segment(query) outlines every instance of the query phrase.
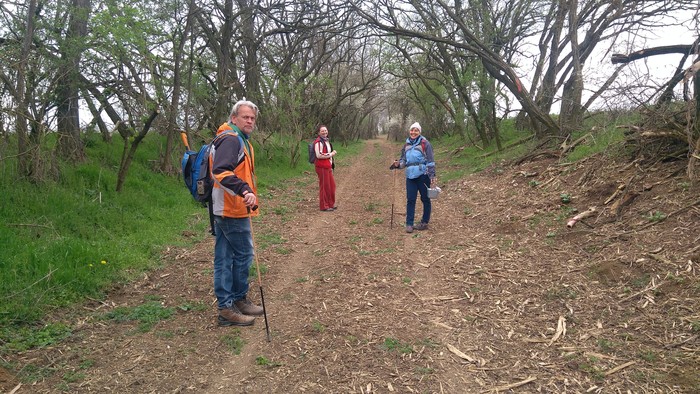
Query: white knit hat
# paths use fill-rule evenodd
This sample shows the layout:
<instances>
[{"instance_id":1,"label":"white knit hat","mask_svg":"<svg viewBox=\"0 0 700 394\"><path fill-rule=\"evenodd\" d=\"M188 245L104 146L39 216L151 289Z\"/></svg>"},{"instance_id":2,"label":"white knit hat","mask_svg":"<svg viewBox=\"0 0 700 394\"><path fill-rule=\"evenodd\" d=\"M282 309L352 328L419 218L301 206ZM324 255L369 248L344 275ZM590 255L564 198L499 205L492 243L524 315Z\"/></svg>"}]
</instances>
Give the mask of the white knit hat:
<instances>
[{"instance_id":1,"label":"white knit hat","mask_svg":"<svg viewBox=\"0 0 700 394\"><path fill-rule=\"evenodd\" d=\"M414 129L418 129L419 132L422 132L421 126L418 122L414 122L409 128L409 130Z\"/></svg>"}]
</instances>

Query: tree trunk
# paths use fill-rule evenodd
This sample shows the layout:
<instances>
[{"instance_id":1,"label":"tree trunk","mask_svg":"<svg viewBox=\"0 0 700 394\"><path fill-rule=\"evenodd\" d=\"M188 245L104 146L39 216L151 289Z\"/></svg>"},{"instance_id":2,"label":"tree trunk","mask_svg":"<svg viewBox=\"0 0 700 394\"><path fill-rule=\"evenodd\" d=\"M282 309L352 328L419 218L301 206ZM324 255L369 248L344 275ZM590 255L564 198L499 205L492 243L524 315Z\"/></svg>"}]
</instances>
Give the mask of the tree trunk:
<instances>
[{"instance_id":1,"label":"tree trunk","mask_svg":"<svg viewBox=\"0 0 700 394\"><path fill-rule=\"evenodd\" d=\"M27 9L26 31L22 44L20 60L17 66L17 78L15 90L16 100L17 105L15 111L15 128L18 138L18 153L17 157L18 167L18 175L21 177L30 177L32 169L32 154L33 148L28 137L28 102L26 88L26 75L29 55L33 39L35 28L35 22L36 0L30 0Z\"/></svg>"},{"instance_id":2,"label":"tree trunk","mask_svg":"<svg viewBox=\"0 0 700 394\"><path fill-rule=\"evenodd\" d=\"M173 56L174 63L173 68L173 80L172 84L173 88L171 103L169 110L166 131L167 135L166 140L166 147L161 157L161 171L165 173L172 173L173 171L170 159L180 130L178 129L176 120L178 115L182 84L181 71L181 67L185 44L189 35L192 26L193 16L196 6L195 0L190 0L187 12L187 16L184 29L179 38L179 42Z\"/></svg>"},{"instance_id":3,"label":"tree trunk","mask_svg":"<svg viewBox=\"0 0 700 394\"><path fill-rule=\"evenodd\" d=\"M550 28L543 31L540 41L540 49L543 54L540 58L540 63L536 70L536 75L540 75L540 71L544 66L545 59L548 59L548 64L535 98L535 103L545 112L549 113L553 104L555 95L557 90L556 83L556 77L559 71L559 64L558 62L561 51L559 47L561 37L564 27L564 22L566 18L566 8L559 5L553 4L551 12L555 14L554 18L554 22ZM538 78L533 79L533 90L538 82ZM543 55L549 52L548 56ZM546 45L549 41L549 46Z\"/></svg>"},{"instance_id":4,"label":"tree trunk","mask_svg":"<svg viewBox=\"0 0 700 394\"><path fill-rule=\"evenodd\" d=\"M220 33L220 39L217 45L218 50L216 86L217 90L216 95L216 102L212 128L218 127L220 123L228 119L231 105L228 92L231 79L236 78L232 73L232 59L231 45L233 45L234 20L233 9L233 0L226 0L224 7L225 20Z\"/></svg>"},{"instance_id":5,"label":"tree trunk","mask_svg":"<svg viewBox=\"0 0 700 394\"><path fill-rule=\"evenodd\" d=\"M260 83L260 65L257 58L259 46L258 40L255 34L255 2L252 0L237 0L240 10L240 22L238 27L241 31L242 39L242 45L245 51L244 56L245 80L245 92L247 99L257 103L260 97L259 87ZM243 97L237 97L238 101Z\"/></svg>"},{"instance_id":6,"label":"tree trunk","mask_svg":"<svg viewBox=\"0 0 700 394\"><path fill-rule=\"evenodd\" d=\"M87 34L87 23L91 8L90 0L72 0L69 26L64 40L60 46L61 57L58 72L60 82L57 88L57 109L58 143L57 148L59 156L71 162L84 160L84 150L80 135L79 101L80 81L78 76L84 38Z\"/></svg>"},{"instance_id":7,"label":"tree trunk","mask_svg":"<svg viewBox=\"0 0 700 394\"><path fill-rule=\"evenodd\" d=\"M692 125L692 129L688 131L691 154L689 160L687 169L688 177L692 183L697 184L699 176L696 172L696 168L700 159L700 75L700 71L696 71L694 77L694 96L695 106L694 121Z\"/></svg>"},{"instance_id":8,"label":"tree trunk","mask_svg":"<svg viewBox=\"0 0 700 394\"><path fill-rule=\"evenodd\" d=\"M131 163L132 162L138 147L145 137L150 129L153 122L160 112L160 109L155 109L151 114L145 123L140 133L134 137L133 141L129 147L128 137L124 139L124 152L121 161L117 179L116 192L121 192Z\"/></svg>"},{"instance_id":9,"label":"tree trunk","mask_svg":"<svg viewBox=\"0 0 700 394\"><path fill-rule=\"evenodd\" d=\"M495 141L499 151L502 149L498 126L496 122L496 102L495 93L496 91L495 80L486 73L481 73L478 78L479 94L478 116L485 129L485 133L489 141ZM482 142L486 144L487 140Z\"/></svg>"},{"instance_id":10,"label":"tree trunk","mask_svg":"<svg viewBox=\"0 0 700 394\"><path fill-rule=\"evenodd\" d=\"M96 124L101 134L103 141L108 143L111 142L111 135L109 130L106 125L101 116L101 110L98 110L93 101L90 97L86 89L82 87L81 91L90 112L93 117L91 124Z\"/></svg>"},{"instance_id":11,"label":"tree trunk","mask_svg":"<svg viewBox=\"0 0 700 394\"><path fill-rule=\"evenodd\" d=\"M581 57L577 33L578 25L578 18L577 14L578 4L578 0L571 0L568 2L569 16L569 38L571 46L572 60L571 59L572 72L563 89L560 116L560 132L565 135L569 135L578 128L580 128L582 121L582 112L581 101L583 85Z\"/></svg>"}]
</instances>

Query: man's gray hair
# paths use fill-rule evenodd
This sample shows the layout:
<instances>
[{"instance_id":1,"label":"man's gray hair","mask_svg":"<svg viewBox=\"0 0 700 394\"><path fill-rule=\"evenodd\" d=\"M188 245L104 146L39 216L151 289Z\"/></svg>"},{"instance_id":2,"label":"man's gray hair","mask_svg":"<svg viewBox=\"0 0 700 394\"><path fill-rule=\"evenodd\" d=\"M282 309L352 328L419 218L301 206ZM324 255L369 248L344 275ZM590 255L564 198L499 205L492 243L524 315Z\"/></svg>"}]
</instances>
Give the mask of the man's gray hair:
<instances>
[{"instance_id":1,"label":"man's gray hair","mask_svg":"<svg viewBox=\"0 0 700 394\"><path fill-rule=\"evenodd\" d=\"M230 115L230 117L235 116L237 116L239 108L242 106L246 106L254 110L256 116L258 115L259 111L258 107L252 102L244 99L240 100L233 105Z\"/></svg>"}]
</instances>

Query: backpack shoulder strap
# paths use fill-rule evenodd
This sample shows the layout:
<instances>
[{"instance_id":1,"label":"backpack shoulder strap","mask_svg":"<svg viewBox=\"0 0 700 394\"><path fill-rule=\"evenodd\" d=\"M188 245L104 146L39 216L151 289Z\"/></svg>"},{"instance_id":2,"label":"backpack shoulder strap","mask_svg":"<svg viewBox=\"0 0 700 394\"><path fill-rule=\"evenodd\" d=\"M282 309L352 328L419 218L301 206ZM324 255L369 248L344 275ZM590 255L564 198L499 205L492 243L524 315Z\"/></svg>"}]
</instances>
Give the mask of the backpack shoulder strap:
<instances>
[{"instance_id":1,"label":"backpack shoulder strap","mask_svg":"<svg viewBox=\"0 0 700 394\"><path fill-rule=\"evenodd\" d=\"M413 148L420 150L423 155L425 155L426 149L426 140L424 137L420 136L420 143L413 146L410 142L406 142L404 146L404 150L407 151Z\"/></svg>"},{"instance_id":2,"label":"backpack shoulder strap","mask_svg":"<svg viewBox=\"0 0 700 394\"><path fill-rule=\"evenodd\" d=\"M326 153L328 152L324 152L325 146L325 144L321 141L320 137L314 140L314 147L316 144L320 144L319 147L319 152L322 153Z\"/></svg>"},{"instance_id":3,"label":"backpack shoulder strap","mask_svg":"<svg viewBox=\"0 0 700 394\"><path fill-rule=\"evenodd\" d=\"M213 144L216 141L222 138L227 135L233 134L239 137L240 139L240 135L238 135L238 133L232 129L228 129L216 135L214 139L213 139L211 143Z\"/></svg>"}]
</instances>

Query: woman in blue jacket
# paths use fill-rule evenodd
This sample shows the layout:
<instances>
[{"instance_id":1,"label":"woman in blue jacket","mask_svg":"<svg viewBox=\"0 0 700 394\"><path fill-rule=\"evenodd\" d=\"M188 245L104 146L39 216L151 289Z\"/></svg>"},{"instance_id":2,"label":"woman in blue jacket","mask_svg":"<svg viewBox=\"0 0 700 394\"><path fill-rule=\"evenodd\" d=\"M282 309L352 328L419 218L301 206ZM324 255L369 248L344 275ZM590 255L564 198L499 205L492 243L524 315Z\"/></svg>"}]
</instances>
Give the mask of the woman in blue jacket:
<instances>
[{"instance_id":1,"label":"woman in blue jacket","mask_svg":"<svg viewBox=\"0 0 700 394\"><path fill-rule=\"evenodd\" d=\"M401 158L392 164L391 169L401 169L405 168L407 204L406 205L406 233L412 233L414 229L419 230L427 230L430 219L431 211L431 201L428 195L428 188L435 184L436 177L433 150L432 146L428 140L420 134L422 130L419 123L415 122L410 126L409 135L401 152ZM423 207L423 215L420 223L414 226L415 206L418 193L420 194L421 200Z\"/></svg>"}]
</instances>

